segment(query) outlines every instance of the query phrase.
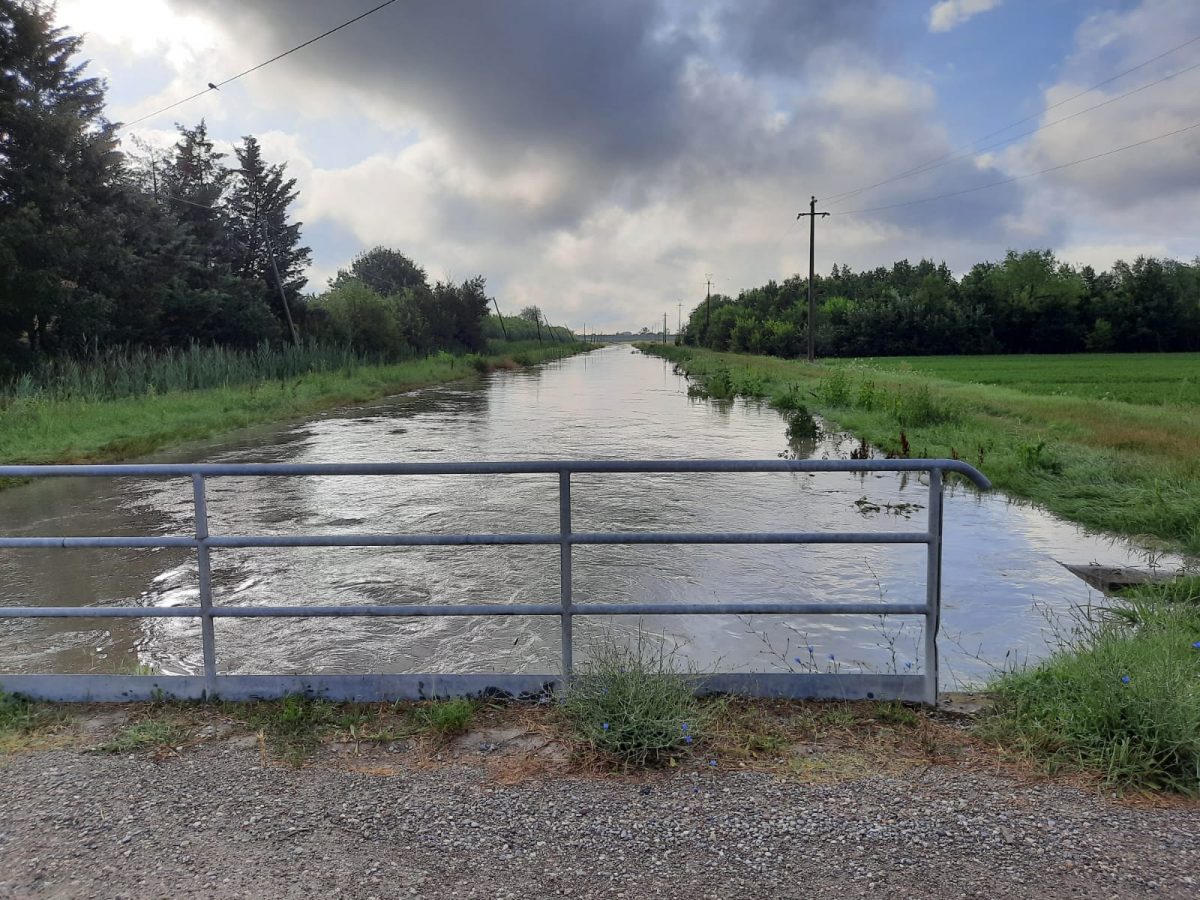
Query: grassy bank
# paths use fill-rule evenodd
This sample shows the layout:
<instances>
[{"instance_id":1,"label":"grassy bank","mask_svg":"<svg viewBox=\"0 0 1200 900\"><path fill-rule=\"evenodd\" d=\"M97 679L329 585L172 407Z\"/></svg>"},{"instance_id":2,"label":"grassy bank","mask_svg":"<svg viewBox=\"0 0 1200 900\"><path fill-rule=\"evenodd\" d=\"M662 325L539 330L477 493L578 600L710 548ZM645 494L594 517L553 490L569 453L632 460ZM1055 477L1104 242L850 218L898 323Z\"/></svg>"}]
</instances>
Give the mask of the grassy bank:
<instances>
[{"instance_id":1,"label":"grassy bank","mask_svg":"<svg viewBox=\"0 0 1200 900\"><path fill-rule=\"evenodd\" d=\"M585 345L557 345L532 343L493 344L486 355L456 356L445 354L389 365L371 365L347 356L334 365L285 377L265 379L255 374L270 369L245 365L246 378L211 387L189 390L172 387L186 381L151 383L146 393L100 400L87 391L48 387L8 396L0 409L0 464L111 462L145 454L185 442L206 438L249 425L295 419L344 404L357 403L498 368L517 368L591 349ZM81 373L76 382L82 389L95 382L98 392L107 380Z\"/></svg>"},{"instance_id":2,"label":"grassy bank","mask_svg":"<svg viewBox=\"0 0 1200 900\"><path fill-rule=\"evenodd\" d=\"M1194 578L1139 589L1107 608L1075 622L1071 634L1064 636L1058 652L1033 669L1004 676L994 685L997 706L981 732L1008 752L1040 762L1048 768L1098 772L1110 784L1200 794L1200 579Z\"/></svg>"},{"instance_id":3,"label":"grassy bank","mask_svg":"<svg viewBox=\"0 0 1200 900\"><path fill-rule=\"evenodd\" d=\"M785 411L803 405L889 453L912 456L959 457L982 469L1005 493L1038 502L1058 515L1092 529L1116 533L1192 554L1200 554L1200 398L1200 358L1195 355L1095 355L1052 357L979 357L835 361L809 366L805 362L674 347L646 346L646 351L674 360L710 397L762 399Z\"/></svg>"}]
</instances>

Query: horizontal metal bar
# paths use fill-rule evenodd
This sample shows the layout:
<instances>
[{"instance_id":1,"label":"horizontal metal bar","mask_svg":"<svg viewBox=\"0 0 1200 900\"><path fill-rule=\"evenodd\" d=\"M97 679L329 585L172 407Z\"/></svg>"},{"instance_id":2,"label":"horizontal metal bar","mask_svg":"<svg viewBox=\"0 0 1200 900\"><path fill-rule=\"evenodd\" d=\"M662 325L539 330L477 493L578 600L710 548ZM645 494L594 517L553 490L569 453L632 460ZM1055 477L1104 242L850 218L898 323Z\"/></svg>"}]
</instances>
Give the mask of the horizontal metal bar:
<instances>
[{"instance_id":1,"label":"horizontal metal bar","mask_svg":"<svg viewBox=\"0 0 1200 900\"><path fill-rule=\"evenodd\" d=\"M573 613L581 615L880 615L922 615L928 610L924 604L908 603L806 603L786 602L674 602L586 603L573 606ZM216 618L302 618L476 616L525 616L560 615L562 606L555 604L490 604L325 605L303 606L213 607L211 613ZM0 607L0 619L37 618L195 618L203 615L202 607Z\"/></svg>"},{"instance_id":2,"label":"horizontal metal bar","mask_svg":"<svg viewBox=\"0 0 1200 900\"><path fill-rule=\"evenodd\" d=\"M489 696L544 700L561 687L561 676L548 674L364 674L356 675L218 675L215 680L215 696L223 700L242 701L279 698L299 694L335 701L431 700L459 696ZM699 695L726 694L766 698L923 701L923 680L920 676L879 674L771 673L722 673L702 677L694 682ZM204 676L68 675L0 675L0 690L37 700L68 702L122 702L159 699L198 700L215 698L206 691Z\"/></svg>"},{"instance_id":3,"label":"horizontal metal bar","mask_svg":"<svg viewBox=\"0 0 1200 900\"><path fill-rule=\"evenodd\" d=\"M558 534L424 534L378 535L353 534L341 535L274 535L252 536L211 536L207 541L209 548L298 547L375 547L398 546L461 546L484 545L557 545L561 542Z\"/></svg>"},{"instance_id":4,"label":"horizontal metal bar","mask_svg":"<svg viewBox=\"0 0 1200 900\"><path fill-rule=\"evenodd\" d=\"M867 533L845 532L734 532L718 533L656 532L594 532L572 534L569 539L570 543L578 545L665 544L853 544L930 543L930 535L923 532L883 532Z\"/></svg>"},{"instance_id":5,"label":"horizontal metal bar","mask_svg":"<svg viewBox=\"0 0 1200 900\"><path fill-rule=\"evenodd\" d=\"M420 463L288 464L131 464L109 465L0 465L0 477L25 478L50 477L188 477L197 473L207 478L230 476L454 475L593 473L647 473L660 474L709 472L902 472L939 470L962 474L984 491L991 487L990 481L975 468L960 460L942 459L871 460L558 460L457 463L424 462Z\"/></svg>"},{"instance_id":6,"label":"horizontal metal bar","mask_svg":"<svg viewBox=\"0 0 1200 900\"><path fill-rule=\"evenodd\" d=\"M158 537L77 536L71 537L0 537L0 549L71 548L142 548L181 547L194 548L199 544L195 538L166 536Z\"/></svg>"},{"instance_id":7,"label":"horizontal metal bar","mask_svg":"<svg viewBox=\"0 0 1200 900\"><path fill-rule=\"evenodd\" d=\"M655 532L595 532L572 534L566 538L568 543L581 545L686 544L789 544L930 543L930 535L922 532L727 532L720 533ZM310 535L211 536L205 541L210 548L304 547L470 546L560 545L563 538L556 534L532 534ZM186 537L147 538L100 536L0 538L0 549L61 548L111 548L198 547L198 539Z\"/></svg>"},{"instance_id":8,"label":"horizontal metal bar","mask_svg":"<svg viewBox=\"0 0 1200 900\"><path fill-rule=\"evenodd\" d=\"M643 603L577 603L573 608L576 615L610 616L615 615L923 615L927 611L924 603L849 603L747 602L701 602L695 603L647 602Z\"/></svg>"}]
</instances>

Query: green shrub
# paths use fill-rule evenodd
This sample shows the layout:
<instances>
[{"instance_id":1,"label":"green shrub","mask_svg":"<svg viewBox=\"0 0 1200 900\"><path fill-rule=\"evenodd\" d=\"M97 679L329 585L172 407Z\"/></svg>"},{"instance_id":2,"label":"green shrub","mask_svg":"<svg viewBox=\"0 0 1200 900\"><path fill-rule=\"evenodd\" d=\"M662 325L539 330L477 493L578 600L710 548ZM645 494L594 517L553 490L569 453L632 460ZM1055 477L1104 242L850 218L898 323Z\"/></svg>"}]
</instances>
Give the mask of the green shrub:
<instances>
[{"instance_id":1,"label":"green shrub","mask_svg":"<svg viewBox=\"0 0 1200 900\"><path fill-rule=\"evenodd\" d=\"M770 406L780 412L784 413L806 408L797 384L792 384L784 391L771 397L769 401Z\"/></svg>"},{"instance_id":2,"label":"green shrub","mask_svg":"<svg viewBox=\"0 0 1200 900\"><path fill-rule=\"evenodd\" d=\"M836 368L830 374L821 380L817 390L817 396L824 405L835 407L846 407L850 405L850 385L848 376L844 369Z\"/></svg>"},{"instance_id":3,"label":"green shrub","mask_svg":"<svg viewBox=\"0 0 1200 900\"><path fill-rule=\"evenodd\" d=\"M810 442L818 440L820 435L820 428L816 421L806 407L800 406L788 415L787 436L789 443L794 443Z\"/></svg>"},{"instance_id":4,"label":"green shrub","mask_svg":"<svg viewBox=\"0 0 1200 900\"><path fill-rule=\"evenodd\" d=\"M598 750L612 755L626 764L638 766L654 764L700 740L704 733L706 718L694 694L695 680L678 670L670 653L663 646L652 646L642 637L633 645L602 644L593 648L589 658L571 677L562 708L576 737Z\"/></svg>"},{"instance_id":5,"label":"green shrub","mask_svg":"<svg viewBox=\"0 0 1200 900\"><path fill-rule=\"evenodd\" d=\"M708 397L721 400L732 400L736 395L736 389L729 369L723 366L717 366L706 379L703 386Z\"/></svg>"},{"instance_id":6,"label":"green shrub","mask_svg":"<svg viewBox=\"0 0 1200 900\"><path fill-rule=\"evenodd\" d=\"M857 398L855 404L857 408L867 411L873 411L877 405L877 396L874 382L870 380L865 380L860 383Z\"/></svg>"}]
</instances>

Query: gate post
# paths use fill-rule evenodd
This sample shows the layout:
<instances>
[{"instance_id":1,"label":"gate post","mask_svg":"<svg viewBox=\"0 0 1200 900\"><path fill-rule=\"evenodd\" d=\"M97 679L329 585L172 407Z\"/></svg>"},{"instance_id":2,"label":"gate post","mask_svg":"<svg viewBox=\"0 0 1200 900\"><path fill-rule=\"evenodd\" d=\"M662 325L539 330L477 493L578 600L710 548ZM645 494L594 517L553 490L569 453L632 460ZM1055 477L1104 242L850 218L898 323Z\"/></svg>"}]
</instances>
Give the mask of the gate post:
<instances>
[{"instance_id":1,"label":"gate post","mask_svg":"<svg viewBox=\"0 0 1200 900\"><path fill-rule=\"evenodd\" d=\"M943 477L941 468L930 468L929 473L929 483L927 564L924 656L925 702L936 708L938 698L938 661L937 636L940 626L942 544L943 540Z\"/></svg>"},{"instance_id":2,"label":"gate post","mask_svg":"<svg viewBox=\"0 0 1200 900\"><path fill-rule=\"evenodd\" d=\"M212 613L212 597L210 548L208 544L208 520L204 476L195 472L192 476L195 516L195 533L198 544L197 551L202 652L206 699L214 699L216 692L216 669L214 623Z\"/></svg>"},{"instance_id":3,"label":"gate post","mask_svg":"<svg viewBox=\"0 0 1200 900\"><path fill-rule=\"evenodd\" d=\"M572 548L570 540L571 530L571 492L570 471L565 469L559 472L560 597L561 611L561 666L563 678L570 677L573 665L572 638Z\"/></svg>"}]
</instances>

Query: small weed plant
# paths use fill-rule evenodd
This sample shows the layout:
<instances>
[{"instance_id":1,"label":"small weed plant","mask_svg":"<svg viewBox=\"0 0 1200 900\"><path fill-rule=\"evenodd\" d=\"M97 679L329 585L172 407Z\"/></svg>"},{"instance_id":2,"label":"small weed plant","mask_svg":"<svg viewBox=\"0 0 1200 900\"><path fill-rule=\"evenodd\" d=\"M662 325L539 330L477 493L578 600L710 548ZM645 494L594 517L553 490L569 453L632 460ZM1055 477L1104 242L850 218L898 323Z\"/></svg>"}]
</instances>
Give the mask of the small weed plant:
<instances>
[{"instance_id":1,"label":"small weed plant","mask_svg":"<svg viewBox=\"0 0 1200 900\"><path fill-rule=\"evenodd\" d=\"M595 645L587 662L577 670L571 679L563 705L563 711L575 736L592 747L632 766L656 765L689 748L704 736L706 719L702 706L694 696L695 678L680 671L671 652L641 636L631 645L608 643Z\"/></svg>"},{"instance_id":2,"label":"small weed plant","mask_svg":"<svg viewBox=\"0 0 1200 900\"><path fill-rule=\"evenodd\" d=\"M476 710L476 703L466 698L456 698L442 701L432 701L414 709L414 716L424 728L440 736L447 737L464 733L468 730Z\"/></svg>"},{"instance_id":3,"label":"small weed plant","mask_svg":"<svg viewBox=\"0 0 1200 900\"><path fill-rule=\"evenodd\" d=\"M153 719L131 725L123 729L109 741L96 748L105 753L132 753L142 751L159 749L176 745L184 738L183 728L172 722Z\"/></svg>"},{"instance_id":4,"label":"small weed plant","mask_svg":"<svg viewBox=\"0 0 1200 900\"><path fill-rule=\"evenodd\" d=\"M22 732L34 726L36 716L33 704L19 696L0 691L0 734Z\"/></svg>"}]
</instances>

